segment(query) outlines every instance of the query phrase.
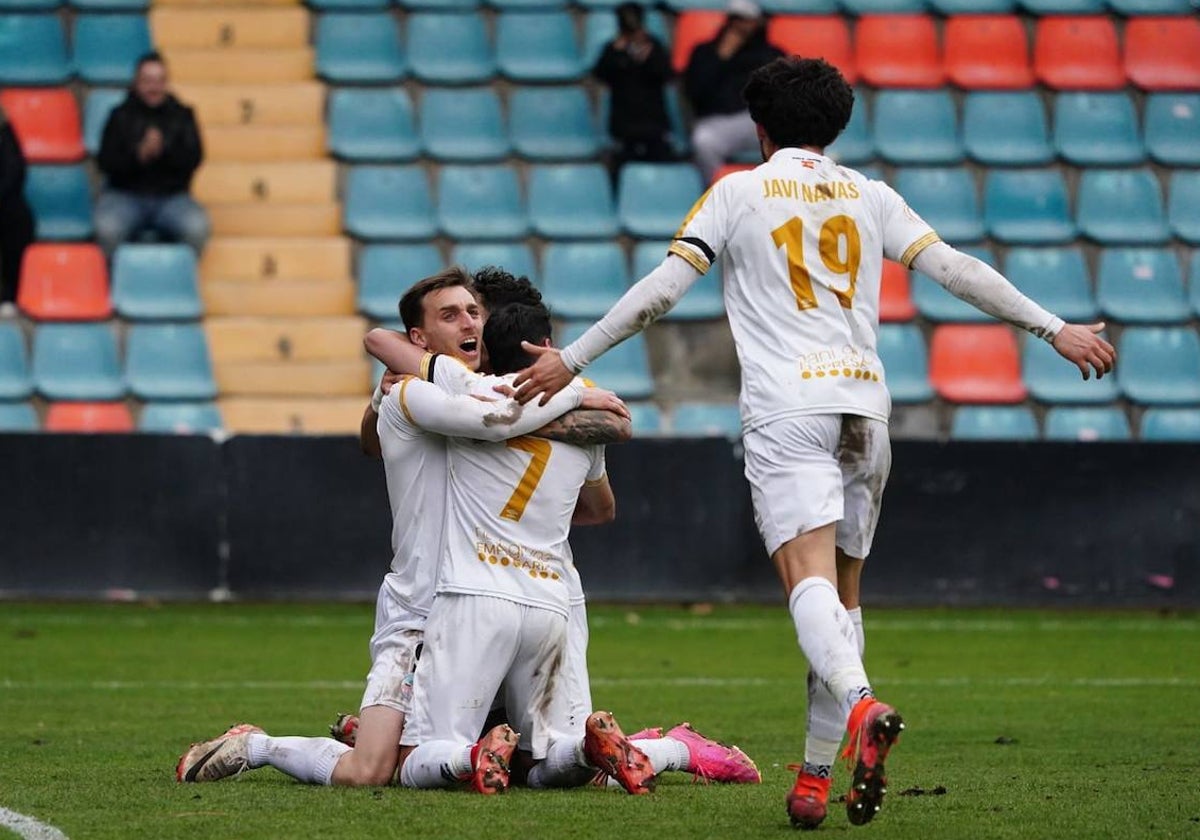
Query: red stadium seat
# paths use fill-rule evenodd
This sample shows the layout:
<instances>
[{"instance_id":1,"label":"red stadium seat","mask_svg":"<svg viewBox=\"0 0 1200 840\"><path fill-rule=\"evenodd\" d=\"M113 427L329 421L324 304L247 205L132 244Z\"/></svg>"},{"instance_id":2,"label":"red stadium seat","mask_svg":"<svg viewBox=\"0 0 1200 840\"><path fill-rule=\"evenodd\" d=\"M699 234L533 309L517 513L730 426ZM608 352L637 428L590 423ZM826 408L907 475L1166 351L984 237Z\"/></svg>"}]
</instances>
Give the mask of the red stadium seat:
<instances>
[{"instance_id":1,"label":"red stadium seat","mask_svg":"<svg viewBox=\"0 0 1200 840\"><path fill-rule=\"evenodd\" d=\"M1104 16L1087 17L1043 17L1037 21L1034 66L1036 77L1049 87L1060 89L1089 90L1114 90L1126 86L1125 74L1120 62L1116 28L1111 18Z\"/></svg>"},{"instance_id":2,"label":"red stadium seat","mask_svg":"<svg viewBox=\"0 0 1200 840\"><path fill-rule=\"evenodd\" d=\"M95 433L129 433L135 430L132 414L123 402L88 403L57 402L50 404L46 419L45 430L52 432Z\"/></svg>"},{"instance_id":3,"label":"red stadium seat","mask_svg":"<svg viewBox=\"0 0 1200 840\"><path fill-rule=\"evenodd\" d=\"M884 322L910 321L916 316L917 311L911 296L911 283L909 273L901 264L888 260L884 260L881 282L881 291L879 317Z\"/></svg>"},{"instance_id":4,"label":"red stadium seat","mask_svg":"<svg viewBox=\"0 0 1200 840\"><path fill-rule=\"evenodd\" d=\"M112 311L106 263L103 254L97 246L90 244L60 244L36 243L28 248L23 258L17 305L30 317L41 320L66 321L102 320L111 316Z\"/></svg>"},{"instance_id":5,"label":"red stadium seat","mask_svg":"<svg viewBox=\"0 0 1200 840\"><path fill-rule=\"evenodd\" d=\"M83 159L85 152L83 144L79 111L73 95L66 88L28 89L11 88L0 91L0 103L8 117L27 160L31 163L68 163Z\"/></svg>"},{"instance_id":6,"label":"red stadium seat","mask_svg":"<svg viewBox=\"0 0 1200 840\"><path fill-rule=\"evenodd\" d=\"M714 38L726 19L726 13L722 11L692 10L682 12L677 19L674 35L672 61L674 69L678 72L683 72L695 47Z\"/></svg>"},{"instance_id":7,"label":"red stadium seat","mask_svg":"<svg viewBox=\"0 0 1200 840\"><path fill-rule=\"evenodd\" d=\"M1139 87L1148 90L1200 90L1200 21L1193 17L1143 17L1130 19L1125 26L1125 70L1130 80Z\"/></svg>"},{"instance_id":8,"label":"red stadium seat","mask_svg":"<svg viewBox=\"0 0 1200 840\"><path fill-rule=\"evenodd\" d=\"M1021 377L1017 339L1009 327L1002 325L950 325L937 327L934 331L931 346L930 376L936 391L943 398L956 403L1016 403L1024 400L1027 392Z\"/></svg>"},{"instance_id":9,"label":"red stadium seat","mask_svg":"<svg viewBox=\"0 0 1200 840\"><path fill-rule=\"evenodd\" d=\"M813 58L823 58L838 68L849 83L855 84L858 75L853 53L849 28L841 16L784 16L773 17L768 24L767 35L769 41L787 54Z\"/></svg>"},{"instance_id":10,"label":"red stadium seat","mask_svg":"<svg viewBox=\"0 0 1200 840\"><path fill-rule=\"evenodd\" d=\"M710 183L715 183L725 176L735 172L751 170L755 168L754 164L731 163L721 166L714 174Z\"/></svg>"},{"instance_id":11,"label":"red stadium seat","mask_svg":"<svg viewBox=\"0 0 1200 840\"><path fill-rule=\"evenodd\" d=\"M857 24L855 58L859 74L868 84L879 87L935 88L944 85L945 75L933 18L920 15L895 15L864 15Z\"/></svg>"},{"instance_id":12,"label":"red stadium seat","mask_svg":"<svg viewBox=\"0 0 1200 840\"><path fill-rule=\"evenodd\" d=\"M966 89L1023 89L1032 87L1034 83L1025 28L1020 18L1014 16L962 15L953 17L947 21L945 31L945 63L950 82Z\"/></svg>"}]
</instances>

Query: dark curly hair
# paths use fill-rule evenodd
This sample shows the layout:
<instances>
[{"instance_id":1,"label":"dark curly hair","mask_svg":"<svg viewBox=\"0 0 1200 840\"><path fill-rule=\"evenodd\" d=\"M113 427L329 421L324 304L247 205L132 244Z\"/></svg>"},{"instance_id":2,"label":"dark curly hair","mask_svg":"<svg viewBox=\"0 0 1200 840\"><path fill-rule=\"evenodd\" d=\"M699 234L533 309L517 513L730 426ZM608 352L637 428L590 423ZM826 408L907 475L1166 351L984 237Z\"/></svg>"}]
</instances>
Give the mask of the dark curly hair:
<instances>
[{"instance_id":1,"label":"dark curly hair","mask_svg":"<svg viewBox=\"0 0 1200 840\"><path fill-rule=\"evenodd\" d=\"M518 277L498 266L485 266L474 273L474 288L482 304L489 312L493 312L509 304L524 304L533 306L542 305L542 295L526 276Z\"/></svg>"},{"instance_id":2,"label":"dark curly hair","mask_svg":"<svg viewBox=\"0 0 1200 840\"><path fill-rule=\"evenodd\" d=\"M513 303L492 311L484 327L483 334L484 343L488 349L489 360L494 373L501 375L518 371L532 364L533 360L522 347L521 342L525 341L539 345L551 338L551 321L549 311L540 304L532 305L521 303Z\"/></svg>"},{"instance_id":3,"label":"dark curly hair","mask_svg":"<svg viewBox=\"0 0 1200 840\"><path fill-rule=\"evenodd\" d=\"M753 121L762 126L768 138L778 147L807 147L824 148L832 144L848 123L854 103L854 92L840 72L824 60L793 56L778 58L753 72L742 93Z\"/></svg>"}]
</instances>

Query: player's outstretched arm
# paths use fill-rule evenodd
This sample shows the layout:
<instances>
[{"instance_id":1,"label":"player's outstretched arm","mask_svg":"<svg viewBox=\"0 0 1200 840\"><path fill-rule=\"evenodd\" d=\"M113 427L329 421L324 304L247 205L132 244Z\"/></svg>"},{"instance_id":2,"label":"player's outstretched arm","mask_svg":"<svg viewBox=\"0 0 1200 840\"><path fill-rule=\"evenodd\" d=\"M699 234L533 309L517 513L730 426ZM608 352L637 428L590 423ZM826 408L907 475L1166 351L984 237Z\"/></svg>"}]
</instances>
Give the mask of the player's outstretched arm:
<instances>
[{"instance_id":1,"label":"player's outstretched arm","mask_svg":"<svg viewBox=\"0 0 1200 840\"><path fill-rule=\"evenodd\" d=\"M377 327L368 332L364 339L364 346L368 353L383 363L388 369L397 373L420 376L422 361L428 352L413 344L406 336L395 331Z\"/></svg>"},{"instance_id":2,"label":"player's outstretched arm","mask_svg":"<svg viewBox=\"0 0 1200 840\"><path fill-rule=\"evenodd\" d=\"M434 384L410 377L405 379L395 390L400 407L409 421L424 430L449 437L459 437L496 442L531 433L551 420L579 406L582 389L573 386L559 394L543 408L523 406L510 398L492 401L468 395L452 395Z\"/></svg>"},{"instance_id":3,"label":"player's outstretched arm","mask_svg":"<svg viewBox=\"0 0 1200 840\"><path fill-rule=\"evenodd\" d=\"M605 445L626 442L632 438L631 414L623 401L613 392L594 387L583 388L580 407L563 415L538 429L533 436L578 446ZM510 386L502 385L495 388L496 392L512 398L516 393Z\"/></svg>"}]
</instances>

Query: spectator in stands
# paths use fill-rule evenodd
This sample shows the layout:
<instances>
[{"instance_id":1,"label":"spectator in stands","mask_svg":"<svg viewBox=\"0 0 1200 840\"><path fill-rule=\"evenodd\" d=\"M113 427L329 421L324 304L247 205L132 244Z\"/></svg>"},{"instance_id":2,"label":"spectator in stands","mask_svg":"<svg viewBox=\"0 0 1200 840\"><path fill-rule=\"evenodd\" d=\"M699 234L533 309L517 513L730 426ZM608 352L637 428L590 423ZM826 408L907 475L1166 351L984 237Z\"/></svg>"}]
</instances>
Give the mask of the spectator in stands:
<instances>
[{"instance_id":1,"label":"spectator in stands","mask_svg":"<svg viewBox=\"0 0 1200 840\"><path fill-rule=\"evenodd\" d=\"M161 55L149 52L138 61L132 88L124 101L112 111L104 130L97 164L108 181L94 208L97 240L109 256L122 243L150 231L169 239L185 241L199 253L209 234L209 221L203 208L189 196L190 181L202 158L201 140L193 111L169 93L167 69Z\"/></svg>"},{"instance_id":2,"label":"spectator in stands","mask_svg":"<svg viewBox=\"0 0 1200 840\"><path fill-rule=\"evenodd\" d=\"M34 236L34 219L23 192L26 175L26 162L14 131L4 112L0 108L0 317L10 317L14 314L20 267L24 252Z\"/></svg>"},{"instance_id":3,"label":"spectator in stands","mask_svg":"<svg viewBox=\"0 0 1200 840\"><path fill-rule=\"evenodd\" d=\"M695 47L685 72L685 89L695 120L692 137L695 158L706 179L710 179L721 165L739 153L760 148L756 128L743 100L742 91L753 71L783 54L768 43L762 12L752 0L730 0L726 21L713 40Z\"/></svg>"},{"instance_id":4,"label":"spectator in stands","mask_svg":"<svg viewBox=\"0 0 1200 840\"><path fill-rule=\"evenodd\" d=\"M610 89L611 104L609 122L609 133L620 144L613 157L614 177L625 163L632 161L665 162L673 157L668 137L670 129L667 115L664 89L672 74L669 56L663 44L644 28L644 9L635 2L624 2L615 9L619 33L605 48L593 70L594 76Z\"/></svg>"}]
</instances>

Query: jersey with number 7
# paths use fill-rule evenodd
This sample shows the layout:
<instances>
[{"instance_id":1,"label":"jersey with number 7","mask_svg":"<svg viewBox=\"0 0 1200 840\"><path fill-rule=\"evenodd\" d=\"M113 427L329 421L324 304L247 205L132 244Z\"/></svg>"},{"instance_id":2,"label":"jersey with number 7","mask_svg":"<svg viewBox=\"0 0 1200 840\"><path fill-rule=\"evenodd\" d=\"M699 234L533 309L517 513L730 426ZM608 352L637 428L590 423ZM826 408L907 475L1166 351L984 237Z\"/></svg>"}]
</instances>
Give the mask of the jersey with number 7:
<instances>
[{"instance_id":1,"label":"jersey with number 7","mask_svg":"<svg viewBox=\"0 0 1200 840\"><path fill-rule=\"evenodd\" d=\"M723 253L724 299L742 370L741 410L746 431L782 417L817 414L856 414L887 422L891 403L876 347L882 263L884 256L909 266L923 249L940 238L890 187L814 153L787 147L754 170L730 174L716 183L691 209L669 250L703 273Z\"/></svg>"}]
</instances>

